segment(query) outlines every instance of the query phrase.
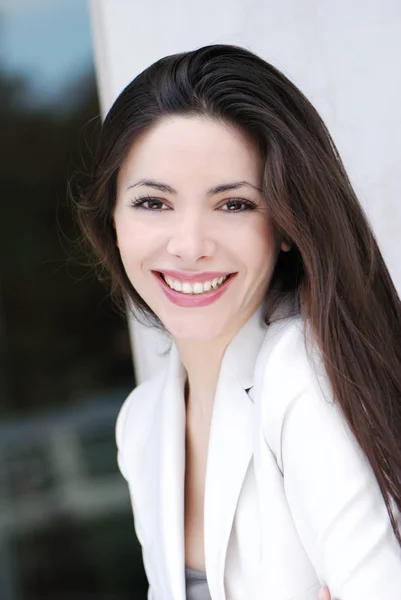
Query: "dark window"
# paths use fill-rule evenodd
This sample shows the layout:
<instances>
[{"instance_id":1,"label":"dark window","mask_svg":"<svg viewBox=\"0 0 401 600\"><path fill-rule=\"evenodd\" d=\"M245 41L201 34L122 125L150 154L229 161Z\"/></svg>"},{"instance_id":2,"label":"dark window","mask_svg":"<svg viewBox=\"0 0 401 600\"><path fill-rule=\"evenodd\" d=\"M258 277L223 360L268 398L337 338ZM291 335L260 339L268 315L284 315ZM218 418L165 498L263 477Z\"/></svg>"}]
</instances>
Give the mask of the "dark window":
<instances>
[{"instance_id":1,"label":"dark window","mask_svg":"<svg viewBox=\"0 0 401 600\"><path fill-rule=\"evenodd\" d=\"M117 469L114 429L117 411L135 383L126 320L113 309L106 289L87 266L85 256L77 250L77 234L68 200L67 183L72 174L89 166L100 122L92 57L87 2L25 2L23 11L20 2L3 3L0 13L0 174L1 194L0 237L0 600L124 600L146 597L147 586L135 533L127 485Z\"/></svg>"},{"instance_id":2,"label":"dark window","mask_svg":"<svg viewBox=\"0 0 401 600\"><path fill-rule=\"evenodd\" d=\"M48 450L44 444L27 444L21 439L21 444L8 447L5 451L5 455L3 460L4 476L4 489L10 503L20 498L29 497L40 494L43 494L52 489L54 485L54 474Z\"/></svg>"},{"instance_id":3,"label":"dark window","mask_svg":"<svg viewBox=\"0 0 401 600\"><path fill-rule=\"evenodd\" d=\"M81 456L83 465L87 474L91 478L104 478L116 475L115 444L113 430L108 427L103 429L98 428L83 435L80 439Z\"/></svg>"}]
</instances>

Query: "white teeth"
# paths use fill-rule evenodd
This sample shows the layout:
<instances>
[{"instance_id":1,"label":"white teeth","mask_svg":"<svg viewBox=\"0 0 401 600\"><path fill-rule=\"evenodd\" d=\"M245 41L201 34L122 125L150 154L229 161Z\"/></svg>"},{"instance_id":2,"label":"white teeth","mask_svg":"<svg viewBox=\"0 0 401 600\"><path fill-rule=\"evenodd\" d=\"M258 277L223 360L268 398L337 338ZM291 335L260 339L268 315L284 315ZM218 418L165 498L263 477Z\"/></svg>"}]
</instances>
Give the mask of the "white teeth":
<instances>
[{"instance_id":1,"label":"white teeth","mask_svg":"<svg viewBox=\"0 0 401 600\"><path fill-rule=\"evenodd\" d=\"M202 282L196 282L192 284L188 282L182 282L174 280L167 276L163 276L169 287L177 291L187 294L200 294L205 292L210 291L211 288L216 289L228 278L228 275L223 277L213 279L213 280Z\"/></svg>"},{"instance_id":2,"label":"white teeth","mask_svg":"<svg viewBox=\"0 0 401 600\"><path fill-rule=\"evenodd\" d=\"M192 285L187 282L184 282L182 285L182 292L188 294L193 292Z\"/></svg>"},{"instance_id":3,"label":"white teeth","mask_svg":"<svg viewBox=\"0 0 401 600\"><path fill-rule=\"evenodd\" d=\"M193 293L196 294L202 293L204 291L203 286L201 283L197 283L193 284Z\"/></svg>"}]
</instances>

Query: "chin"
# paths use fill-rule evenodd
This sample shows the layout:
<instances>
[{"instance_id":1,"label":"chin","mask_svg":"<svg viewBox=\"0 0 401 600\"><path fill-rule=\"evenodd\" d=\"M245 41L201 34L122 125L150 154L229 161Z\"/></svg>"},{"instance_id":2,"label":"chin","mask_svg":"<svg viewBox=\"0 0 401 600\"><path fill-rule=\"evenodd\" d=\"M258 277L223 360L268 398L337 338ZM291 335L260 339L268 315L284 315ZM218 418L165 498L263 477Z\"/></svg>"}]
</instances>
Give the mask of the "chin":
<instances>
[{"instance_id":1,"label":"chin","mask_svg":"<svg viewBox=\"0 0 401 600\"><path fill-rule=\"evenodd\" d=\"M167 326L168 331L174 339L183 341L204 342L210 341L214 339L218 336L220 332L216 332L215 328L202 327L199 323L197 326L192 327L184 326L177 325Z\"/></svg>"},{"instance_id":2,"label":"chin","mask_svg":"<svg viewBox=\"0 0 401 600\"><path fill-rule=\"evenodd\" d=\"M172 318L161 319L166 328L174 339L183 341L204 342L208 342L224 337L232 327L228 321L219 318L202 315L193 310L193 313L182 318L178 317Z\"/></svg>"}]
</instances>

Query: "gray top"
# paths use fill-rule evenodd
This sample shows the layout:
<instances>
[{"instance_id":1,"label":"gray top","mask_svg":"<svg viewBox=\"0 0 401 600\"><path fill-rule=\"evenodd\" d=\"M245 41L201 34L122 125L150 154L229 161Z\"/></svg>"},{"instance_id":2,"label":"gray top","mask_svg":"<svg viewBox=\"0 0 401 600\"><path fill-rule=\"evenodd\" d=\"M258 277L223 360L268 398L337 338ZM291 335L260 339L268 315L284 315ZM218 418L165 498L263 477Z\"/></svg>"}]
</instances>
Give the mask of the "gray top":
<instances>
[{"instance_id":1,"label":"gray top","mask_svg":"<svg viewBox=\"0 0 401 600\"><path fill-rule=\"evenodd\" d=\"M207 581L206 574L200 571L193 569L185 568L186 594L187 600L211 600L210 594Z\"/></svg>"}]
</instances>

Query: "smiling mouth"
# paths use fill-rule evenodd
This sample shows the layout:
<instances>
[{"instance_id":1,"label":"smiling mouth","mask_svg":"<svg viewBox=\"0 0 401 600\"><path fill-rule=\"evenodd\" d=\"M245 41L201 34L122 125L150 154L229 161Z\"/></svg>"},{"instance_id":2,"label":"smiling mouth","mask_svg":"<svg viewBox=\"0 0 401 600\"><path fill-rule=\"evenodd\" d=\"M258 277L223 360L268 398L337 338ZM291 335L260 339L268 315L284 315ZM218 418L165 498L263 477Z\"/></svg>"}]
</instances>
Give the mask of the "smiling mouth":
<instances>
[{"instance_id":1,"label":"smiling mouth","mask_svg":"<svg viewBox=\"0 0 401 600\"><path fill-rule=\"evenodd\" d=\"M177 281L163 275L163 273L158 272L157 274L164 284L168 286L171 290L184 295L204 295L216 291L232 278L237 273L232 273L220 278L216 278L212 280L203 283L197 282L191 283L186 281L182 282Z\"/></svg>"}]
</instances>

